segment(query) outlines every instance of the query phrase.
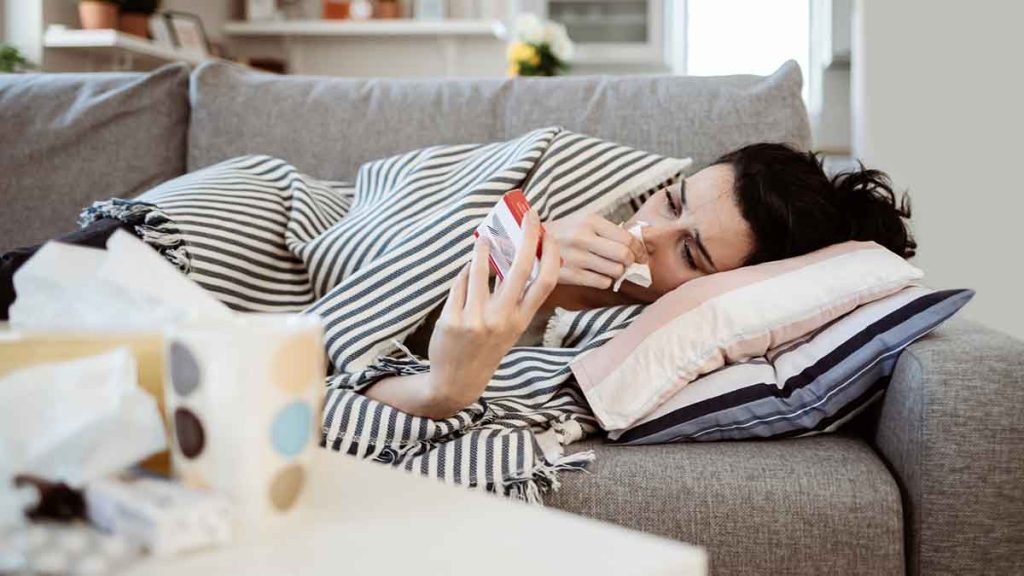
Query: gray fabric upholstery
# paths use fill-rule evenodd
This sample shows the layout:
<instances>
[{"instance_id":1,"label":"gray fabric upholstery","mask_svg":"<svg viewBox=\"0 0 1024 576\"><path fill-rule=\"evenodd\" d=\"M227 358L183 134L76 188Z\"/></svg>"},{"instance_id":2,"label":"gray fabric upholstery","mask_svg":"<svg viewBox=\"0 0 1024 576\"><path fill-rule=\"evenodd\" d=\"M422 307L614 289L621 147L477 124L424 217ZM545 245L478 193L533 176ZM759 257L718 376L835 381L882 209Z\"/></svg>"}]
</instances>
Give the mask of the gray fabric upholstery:
<instances>
[{"instance_id":1,"label":"gray fabric upholstery","mask_svg":"<svg viewBox=\"0 0 1024 576\"><path fill-rule=\"evenodd\" d=\"M860 439L835 435L814 438L773 441L695 443L629 447L586 442L580 448L596 448L597 458L589 474L562 474L562 489L545 499L549 506L707 547L712 575L776 574L801 575L841 574L892 575L904 573L902 515L899 491L890 473L869 446Z\"/></svg>"},{"instance_id":2,"label":"gray fabric upholstery","mask_svg":"<svg viewBox=\"0 0 1024 576\"><path fill-rule=\"evenodd\" d=\"M193 73L192 104L193 113L189 141L188 167L192 170L243 154L267 154L285 159L301 170L322 179L352 179L360 163L419 148L437 144L484 142L503 138L497 106L502 86L497 81L365 80L274 75L254 72L226 63L216 62L203 65Z\"/></svg>"},{"instance_id":3,"label":"gray fabric upholstery","mask_svg":"<svg viewBox=\"0 0 1024 576\"><path fill-rule=\"evenodd\" d=\"M282 157L315 177L335 179L351 179L362 162L434 144L481 142L510 139L535 128L555 125L673 157L692 156L699 166L734 148L756 141L781 141L806 149L811 143L806 111L800 97L801 75L797 65L789 61L770 77L738 76L724 78L653 76L494 80L401 80L288 77L257 73L226 63L207 63L194 72L188 166L193 170L237 155L258 153Z\"/></svg>"},{"instance_id":4,"label":"gray fabric upholstery","mask_svg":"<svg viewBox=\"0 0 1024 576\"><path fill-rule=\"evenodd\" d=\"M962 319L954 321L907 349L901 356L883 404L875 438L878 448L895 473L903 491L907 524L908 574L915 575L1024 574L1024 342Z\"/></svg>"},{"instance_id":5,"label":"gray fabric upholstery","mask_svg":"<svg viewBox=\"0 0 1024 576\"><path fill-rule=\"evenodd\" d=\"M166 66L148 75L135 73L0 75L0 198L4 199L0 215L0 250L36 243L75 229L78 211L96 199L133 196L184 172L188 103L188 67L179 64Z\"/></svg>"},{"instance_id":6,"label":"gray fabric upholstery","mask_svg":"<svg viewBox=\"0 0 1024 576\"><path fill-rule=\"evenodd\" d=\"M509 81L504 128L508 138L538 126L558 124L570 129L673 157L692 157L698 170L726 152L754 142L785 142L805 150L811 146L810 128L801 94L802 76L798 65L790 60L768 77L746 75L721 77L655 76L534 78Z\"/></svg>"}]
</instances>

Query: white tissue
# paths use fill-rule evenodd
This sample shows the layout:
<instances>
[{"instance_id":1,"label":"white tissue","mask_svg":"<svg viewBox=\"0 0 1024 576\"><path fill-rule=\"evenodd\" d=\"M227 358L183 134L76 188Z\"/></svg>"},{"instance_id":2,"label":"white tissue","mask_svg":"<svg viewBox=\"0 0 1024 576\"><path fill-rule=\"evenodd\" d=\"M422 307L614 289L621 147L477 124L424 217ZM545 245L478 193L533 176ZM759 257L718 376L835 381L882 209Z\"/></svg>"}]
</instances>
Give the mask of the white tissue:
<instances>
[{"instance_id":1,"label":"white tissue","mask_svg":"<svg viewBox=\"0 0 1024 576\"><path fill-rule=\"evenodd\" d=\"M0 541L6 528L23 525L25 522L24 511L38 502L38 492L27 485L19 488L14 487L14 470L10 468L10 457L4 453L2 443L0 443ZM5 568L3 543L0 542L0 574Z\"/></svg>"},{"instance_id":2,"label":"white tissue","mask_svg":"<svg viewBox=\"0 0 1024 576\"><path fill-rule=\"evenodd\" d=\"M108 239L106 251L50 241L16 272L13 279L17 296L9 311L11 327L24 330L143 330L162 329L169 322L220 319L228 318L234 313L184 275L151 248L127 232L119 230Z\"/></svg>"},{"instance_id":3,"label":"white tissue","mask_svg":"<svg viewBox=\"0 0 1024 576\"><path fill-rule=\"evenodd\" d=\"M65 362L37 365L12 372L0 380L0 451L8 468L15 473L26 473L78 486L129 466L166 448L165 430L155 399L138 386L136 364L128 348L119 348L104 354Z\"/></svg>"},{"instance_id":4,"label":"white tissue","mask_svg":"<svg viewBox=\"0 0 1024 576\"><path fill-rule=\"evenodd\" d=\"M613 286L613 291L618 292L623 281L628 281L646 288L650 286L652 282L649 265L648 264L632 263L615 282ZM642 228L649 225L647 222L639 221L627 231L644 245Z\"/></svg>"}]
</instances>

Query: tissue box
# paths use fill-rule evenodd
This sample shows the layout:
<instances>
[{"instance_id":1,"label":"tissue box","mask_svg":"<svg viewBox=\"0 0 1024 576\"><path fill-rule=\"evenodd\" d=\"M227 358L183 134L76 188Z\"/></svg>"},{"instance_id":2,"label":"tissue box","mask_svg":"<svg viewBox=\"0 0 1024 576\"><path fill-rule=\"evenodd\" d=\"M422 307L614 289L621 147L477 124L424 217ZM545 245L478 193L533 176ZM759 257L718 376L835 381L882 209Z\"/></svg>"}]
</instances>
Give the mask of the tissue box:
<instances>
[{"instance_id":1,"label":"tissue box","mask_svg":"<svg viewBox=\"0 0 1024 576\"><path fill-rule=\"evenodd\" d=\"M105 333L31 332L16 331L6 327L0 327L0 377L19 369L43 363L64 361L96 355L124 346L129 348L134 355L138 368L138 380L141 387L156 399L166 427L167 421L164 406L164 337L161 333L147 332ZM142 464L146 469L162 474L170 474L169 452L165 451L149 458Z\"/></svg>"},{"instance_id":2,"label":"tissue box","mask_svg":"<svg viewBox=\"0 0 1024 576\"><path fill-rule=\"evenodd\" d=\"M243 537L274 525L292 511L306 484L311 456L319 445L326 370L322 323L316 315L278 314L239 314L230 320L177 325L167 331L167 412L172 423L171 450L174 473L189 487L210 489L229 498L234 511L234 532Z\"/></svg>"}]
</instances>

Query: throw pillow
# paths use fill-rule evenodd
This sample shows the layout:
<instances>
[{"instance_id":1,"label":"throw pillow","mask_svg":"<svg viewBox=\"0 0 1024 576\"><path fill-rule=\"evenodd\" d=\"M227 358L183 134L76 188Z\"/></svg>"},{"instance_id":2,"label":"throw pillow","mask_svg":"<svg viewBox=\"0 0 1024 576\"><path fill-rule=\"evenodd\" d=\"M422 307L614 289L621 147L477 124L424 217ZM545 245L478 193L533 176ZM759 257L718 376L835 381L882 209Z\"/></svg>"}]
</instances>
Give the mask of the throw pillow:
<instances>
[{"instance_id":1,"label":"throw pillow","mask_svg":"<svg viewBox=\"0 0 1024 576\"><path fill-rule=\"evenodd\" d=\"M699 378L683 388L651 414L627 430L610 433L610 439L623 444L646 444L682 441L737 440L741 439L808 435L835 430L883 394L902 350L937 327L964 306L975 293L970 290L935 291L914 286L864 306L802 338L783 344L760 357L729 365Z\"/></svg>"},{"instance_id":2,"label":"throw pillow","mask_svg":"<svg viewBox=\"0 0 1024 576\"><path fill-rule=\"evenodd\" d=\"M604 345L575 359L571 367L594 413L606 430L620 430L630 427L699 376L729 363L763 355L766 351L809 332L864 304L896 292L922 276L921 271L874 242L848 242L832 246L800 257L743 268L699 278L685 284L649 305L632 324Z\"/></svg>"}]
</instances>

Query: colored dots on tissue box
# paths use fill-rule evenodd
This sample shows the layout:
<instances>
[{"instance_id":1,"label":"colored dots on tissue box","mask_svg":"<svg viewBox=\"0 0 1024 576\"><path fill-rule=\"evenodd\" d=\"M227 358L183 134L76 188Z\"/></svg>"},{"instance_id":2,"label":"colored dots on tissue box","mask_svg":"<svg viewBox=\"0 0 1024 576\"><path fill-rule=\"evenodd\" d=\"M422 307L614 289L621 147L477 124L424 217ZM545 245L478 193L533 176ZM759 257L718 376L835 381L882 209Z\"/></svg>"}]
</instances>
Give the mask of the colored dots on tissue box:
<instances>
[{"instance_id":1,"label":"colored dots on tissue box","mask_svg":"<svg viewBox=\"0 0 1024 576\"><path fill-rule=\"evenodd\" d=\"M186 346L178 342L171 342L169 349L169 357L171 376L171 381L176 393L182 396L187 396L198 387L200 379L199 367L195 358Z\"/></svg>"},{"instance_id":2,"label":"colored dots on tissue box","mask_svg":"<svg viewBox=\"0 0 1024 576\"><path fill-rule=\"evenodd\" d=\"M188 486L208 486L232 501L236 527L241 531L256 529L267 520L291 509L301 494L311 450L318 445L313 439L319 428L325 372L322 326L317 317L292 314L242 314L231 320L181 326L172 330L168 338L168 375L171 385L165 390L168 409L172 411L175 430L171 453L175 472Z\"/></svg>"},{"instance_id":3,"label":"colored dots on tissue box","mask_svg":"<svg viewBox=\"0 0 1024 576\"><path fill-rule=\"evenodd\" d=\"M178 447L186 458L193 459L201 454L205 445L205 433L201 422L192 411L186 408L179 408L175 410L174 417L175 440Z\"/></svg>"},{"instance_id":4,"label":"colored dots on tissue box","mask_svg":"<svg viewBox=\"0 0 1024 576\"><path fill-rule=\"evenodd\" d=\"M312 414L310 406L306 403L301 401L295 401L282 408L274 419L271 431L273 446L281 455L289 458L297 455L307 445L311 435Z\"/></svg>"}]
</instances>

